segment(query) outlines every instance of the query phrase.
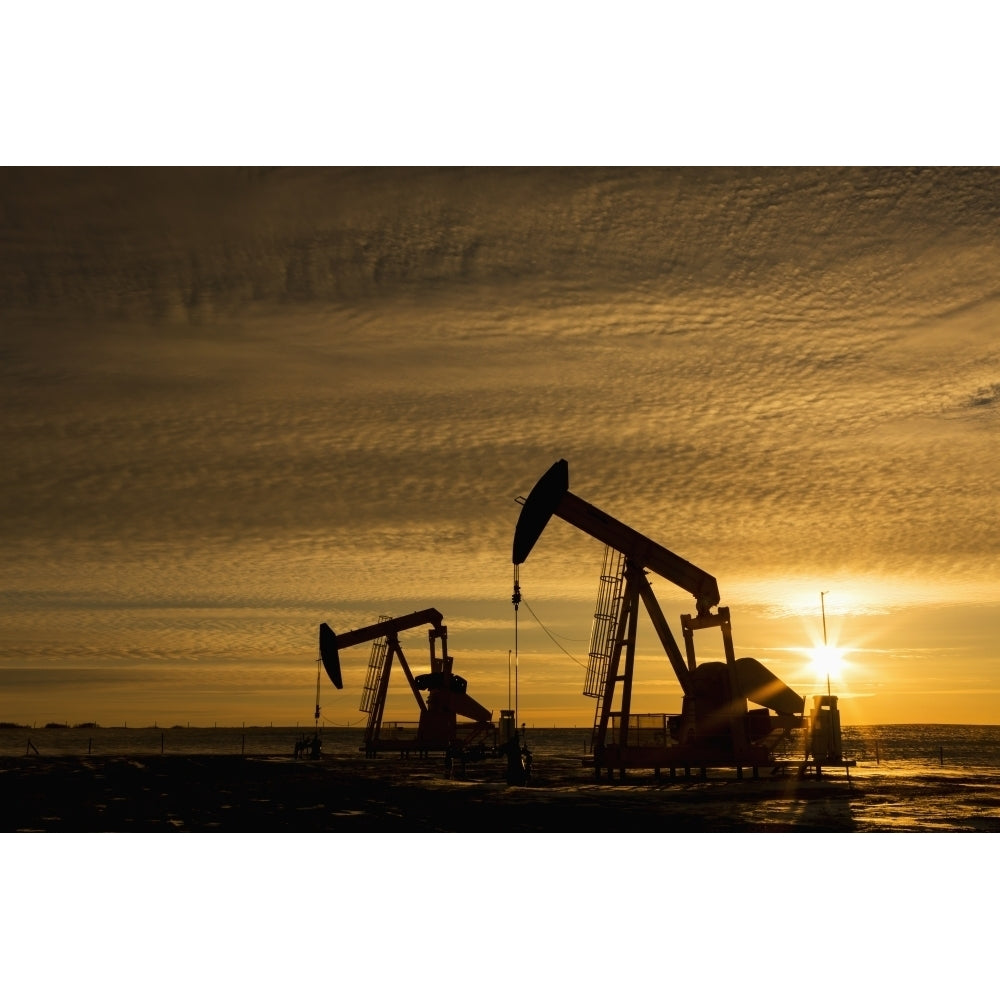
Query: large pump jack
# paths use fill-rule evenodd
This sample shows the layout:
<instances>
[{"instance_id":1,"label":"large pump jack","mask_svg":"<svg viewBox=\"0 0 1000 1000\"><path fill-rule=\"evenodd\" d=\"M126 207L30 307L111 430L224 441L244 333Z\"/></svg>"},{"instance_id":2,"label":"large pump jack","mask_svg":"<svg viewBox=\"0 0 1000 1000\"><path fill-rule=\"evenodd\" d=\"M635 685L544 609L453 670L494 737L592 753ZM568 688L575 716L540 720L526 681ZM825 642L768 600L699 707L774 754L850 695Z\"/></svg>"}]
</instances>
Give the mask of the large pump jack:
<instances>
[{"instance_id":1,"label":"large pump jack","mask_svg":"<svg viewBox=\"0 0 1000 1000\"><path fill-rule=\"evenodd\" d=\"M467 695L467 680L452 672L453 658L447 653L447 630L440 612L431 608L394 618L386 618L372 625L338 635L324 622L319 627L320 656L327 674L338 689L343 687L339 650L366 642L373 642L360 708L368 717L363 748L367 756L374 757L379 750L417 751L421 756L432 750L451 750L467 746L492 731L492 713ZM392 664L397 658L419 708L419 720L415 730L406 724L382 723ZM429 625L430 673L413 676L399 641L399 633L421 625ZM472 720L472 724L458 724L457 715ZM441 642L441 655L437 655L437 641Z\"/></svg>"},{"instance_id":2,"label":"large pump jack","mask_svg":"<svg viewBox=\"0 0 1000 1000\"><path fill-rule=\"evenodd\" d=\"M520 603L519 567L526 559L553 514L606 544L608 553L617 553L612 574L601 577L612 584L609 593L599 596L586 693L598 698L593 743L595 776L606 767L609 779L616 767L623 777L627 768L682 768L717 766L751 767L756 777L759 766L774 762L774 748L803 724L804 700L755 659L735 656L729 608L721 606L716 578L571 493L568 487L568 462L559 460L542 476L523 503L513 542L514 586L513 604ZM636 646L638 606L641 599L683 692L681 715L633 715L630 710ZM690 593L695 599L695 615L681 615L686 657L682 655L646 576L654 572ZM694 632L708 628L720 628L726 662L695 662ZM617 684L621 683L619 711L612 711ZM609 625L602 639L598 626L601 616ZM748 710L748 701L763 707Z\"/></svg>"}]
</instances>

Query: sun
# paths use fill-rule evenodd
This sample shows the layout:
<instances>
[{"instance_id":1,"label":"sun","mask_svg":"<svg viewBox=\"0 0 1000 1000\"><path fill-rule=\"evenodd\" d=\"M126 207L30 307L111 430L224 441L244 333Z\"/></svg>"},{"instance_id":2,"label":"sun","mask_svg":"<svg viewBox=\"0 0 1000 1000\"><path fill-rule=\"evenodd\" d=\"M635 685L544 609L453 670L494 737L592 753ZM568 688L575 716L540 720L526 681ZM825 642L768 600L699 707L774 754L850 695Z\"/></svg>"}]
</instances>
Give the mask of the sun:
<instances>
[{"instance_id":1,"label":"sun","mask_svg":"<svg viewBox=\"0 0 1000 1000\"><path fill-rule=\"evenodd\" d=\"M809 651L810 661L816 680L825 685L829 679L830 684L842 682L843 672L845 664L844 657L845 650L829 645L816 645Z\"/></svg>"}]
</instances>

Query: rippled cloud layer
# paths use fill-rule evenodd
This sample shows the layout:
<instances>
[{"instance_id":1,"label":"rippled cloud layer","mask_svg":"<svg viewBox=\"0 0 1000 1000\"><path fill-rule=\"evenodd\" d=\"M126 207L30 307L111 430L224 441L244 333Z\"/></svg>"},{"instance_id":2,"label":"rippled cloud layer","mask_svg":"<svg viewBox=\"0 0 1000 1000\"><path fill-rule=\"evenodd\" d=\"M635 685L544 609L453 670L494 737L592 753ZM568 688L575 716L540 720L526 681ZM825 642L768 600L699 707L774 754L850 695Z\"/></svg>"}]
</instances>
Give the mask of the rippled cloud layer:
<instances>
[{"instance_id":1,"label":"rippled cloud layer","mask_svg":"<svg viewBox=\"0 0 1000 1000\"><path fill-rule=\"evenodd\" d=\"M820 589L865 592L865 616L900 608L993 605L1000 539L994 511L1000 471L992 456L1000 408L1000 190L994 170L175 170L3 170L0 271L3 443L0 467L5 603L12 611L0 655L9 671L41 663L214 665L234 661L309 666L320 619L352 627L419 607L453 608L491 679L505 682L507 645L495 622L508 620L514 504L557 457L569 460L571 490L718 576L724 600L761 621L752 643L766 649L768 624ZM535 599L575 601L586 632L601 546L563 524L551 524L522 573Z\"/></svg>"}]
</instances>

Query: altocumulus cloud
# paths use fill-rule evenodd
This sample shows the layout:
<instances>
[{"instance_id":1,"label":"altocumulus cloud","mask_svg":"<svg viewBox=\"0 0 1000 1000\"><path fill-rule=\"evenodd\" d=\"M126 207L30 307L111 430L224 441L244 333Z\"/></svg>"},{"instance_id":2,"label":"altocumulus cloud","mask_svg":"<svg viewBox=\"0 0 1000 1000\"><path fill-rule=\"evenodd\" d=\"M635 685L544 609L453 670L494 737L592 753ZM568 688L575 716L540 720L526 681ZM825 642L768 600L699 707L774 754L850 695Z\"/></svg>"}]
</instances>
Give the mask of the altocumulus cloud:
<instances>
[{"instance_id":1,"label":"altocumulus cloud","mask_svg":"<svg viewBox=\"0 0 1000 1000\"><path fill-rule=\"evenodd\" d=\"M451 596L506 603L514 503L557 457L569 459L573 491L735 583L797 573L869 571L938 580L995 578L1000 537L993 512L1000 474L982 455L997 421L1000 198L994 170L666 170L4 171L3 214L10 237L0 255L4 323L2 508L8 597L24 611L53 616L82 594L104 618L71 621L87 634L88 657L156 648L166 657L309 647L307 624L329 607L423 606ZM564 552L584 565L594 548L566 533L532 559L537 587L581 598L593 592L592 576L567 579ZM106 609L127 599L147 609L228 605L232 615L199 630L172 611L164 624ZM48 642L25 634L4 655L25 659Z\"/></svg>"}]
</instances>

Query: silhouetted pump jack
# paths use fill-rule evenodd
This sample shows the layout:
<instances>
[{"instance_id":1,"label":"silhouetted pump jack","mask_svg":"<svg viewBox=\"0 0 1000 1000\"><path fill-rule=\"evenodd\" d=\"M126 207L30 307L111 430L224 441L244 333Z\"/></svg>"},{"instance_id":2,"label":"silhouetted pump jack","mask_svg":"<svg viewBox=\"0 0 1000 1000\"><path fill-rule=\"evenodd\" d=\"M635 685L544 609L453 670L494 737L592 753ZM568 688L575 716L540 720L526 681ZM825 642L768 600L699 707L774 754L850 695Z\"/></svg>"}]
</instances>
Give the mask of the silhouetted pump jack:
<instances>
[{"instance_id":1,"label":"silhouetted pump jack","mask_svg":"<svg viewBox=\"0 0 1000 1000\"><path fill-rule=\"evenodd\" d=\"M760 765L775 764L775 748L790 738L791 731L803 727L804 699L752 657L735 657L729 609L721 606L716 578L568 491L568 462L560 459L540 478L523 503L514 534L512 560L515 567L515 598L520 598L517 569L527 558L553 514L606 544L606 550L584 694L596 698L592 763L597 776L606 767L609 779L616 767L623 776L627 768L656 769L720 766L751 767L755 776ZM683 692L681 714L633 714L631 707L639 601L643 605ZM688 592L695 599L695 613L680 616L686 656L681 653L647 578L653 572ZM720 628L726 661L696 663L694 633L705 628ZM749 709L748 702L762 707Z\"/></svg>"},{"instance_id":2,"label":"silhouetted pump jack","mask_svg":"<svg viewBox=\"0 0 1000 1000\"><path fill-rule=\"evenodd\" d=\"M430 750L454 750L469 746L493 732L492 713L468 695L466 680L453 672L453 658L447 654L447 630L440 612L431 608L396 618L385 618L372 625L338 635L324 622L319 629L320 655L326 672L336 687L344 687L338 650L370 641L372 646L360 707L368 716L363 749L372 758L381 750L394 750L407 757L412 750L423 756ZM392 665L397 659L418 707L419 717L416 723L388 722L383 719ZM429 625L430 673L413 676L399 640L399 633L421 625ZM473 721L459 724L457 716ZM441 653L437 654L437 642L441 643Z\"/></svg>"}]
</instances>

